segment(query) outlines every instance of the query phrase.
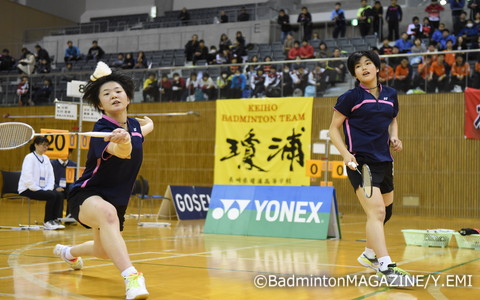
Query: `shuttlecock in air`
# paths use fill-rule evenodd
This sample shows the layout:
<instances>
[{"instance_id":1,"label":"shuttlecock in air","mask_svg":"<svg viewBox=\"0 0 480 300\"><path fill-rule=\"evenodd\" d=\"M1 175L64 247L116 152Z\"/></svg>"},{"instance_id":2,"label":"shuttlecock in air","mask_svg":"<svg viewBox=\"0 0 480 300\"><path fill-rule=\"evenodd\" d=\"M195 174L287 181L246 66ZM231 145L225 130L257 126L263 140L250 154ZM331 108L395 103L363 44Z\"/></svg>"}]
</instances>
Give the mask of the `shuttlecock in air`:
<instances>
[{"instance_id":1,"label":"shuttlecock in air","mask_svg":"<svg viewBox=\"0 0 480 300\"><path fill-rule=\"evenodd\" d=\"M99 63L98 61L96 68L94 72L90 77L91 82L92 81L95 81L102 77L110 75L112 72L112 71L108 65L101 61Z\"/></svg>"}]
</instances>

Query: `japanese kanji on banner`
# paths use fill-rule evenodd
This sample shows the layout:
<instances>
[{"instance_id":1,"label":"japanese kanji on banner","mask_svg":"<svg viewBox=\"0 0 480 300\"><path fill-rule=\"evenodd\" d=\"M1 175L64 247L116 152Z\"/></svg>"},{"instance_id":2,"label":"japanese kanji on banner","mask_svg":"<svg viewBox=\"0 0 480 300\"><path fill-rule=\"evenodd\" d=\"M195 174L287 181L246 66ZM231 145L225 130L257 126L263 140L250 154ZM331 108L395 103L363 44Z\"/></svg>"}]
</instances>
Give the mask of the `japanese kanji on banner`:
<instances>
[{"instance_id":1,"label":"japanese kanji on banner","mask_svg":"<svg viewBox=\"0 0 480 300\"><path fill-rule=\"evenodd\" d=\"M310 159L313 98L290 98L249 99L243 100L217 100L215 161L214 184L257 185L285 185L294 186L309 185L310 178L305 176L305 162Z\"/></svg>"},{"instance_id":2,"label":"japanese kanji on banner","mask_svg":"<svg viewBox=\"0 0 480 300\"><path fill-rule=\"evenodd\" d=\"M465 91L465 117L464 134L466 138L475 139L480 139L480 89L467 88Z\"/></svg>"}]
</instances>

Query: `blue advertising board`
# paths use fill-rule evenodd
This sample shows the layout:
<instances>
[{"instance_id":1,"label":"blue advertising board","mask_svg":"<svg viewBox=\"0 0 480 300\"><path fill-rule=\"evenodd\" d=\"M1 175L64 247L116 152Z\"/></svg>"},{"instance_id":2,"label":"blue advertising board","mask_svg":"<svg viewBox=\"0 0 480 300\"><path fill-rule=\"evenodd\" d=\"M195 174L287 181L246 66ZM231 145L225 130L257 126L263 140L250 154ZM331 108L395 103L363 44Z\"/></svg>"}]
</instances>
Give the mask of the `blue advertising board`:
<instances>
[{"instance_id":1,"label":"blue advertising board","mask_svg":"<svg viewBox=\"0 0 480 300\"><path fill-rule=\"evenodd\" d=\"M212 189L211 187L185 186L169 186L173 202L174 203L178 218L182 220L205 219L208 211Z\"/></svg>"}]
</instances>

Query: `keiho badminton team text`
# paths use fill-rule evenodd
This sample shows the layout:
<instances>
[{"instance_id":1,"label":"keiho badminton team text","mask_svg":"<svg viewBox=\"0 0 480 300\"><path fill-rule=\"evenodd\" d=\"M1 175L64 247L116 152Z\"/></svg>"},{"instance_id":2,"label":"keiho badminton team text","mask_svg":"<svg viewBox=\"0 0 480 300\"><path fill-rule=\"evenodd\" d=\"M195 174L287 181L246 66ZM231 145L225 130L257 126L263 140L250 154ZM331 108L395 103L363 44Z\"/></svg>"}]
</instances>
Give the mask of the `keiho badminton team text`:
<instances>
[{"instance_id":1,"label":"keiho badminton team text","mask_svg":"<svg viewBox=\"0 0 480 300\"><path fill-rule=\"evenodd\" d=\"M313 275L306 276L304 275L293 275L289 276L271 275L260 274L255 276L252 280L256 288L283 288L306 287L345 287L352 286L359 287L364 286L373 287L386 286L390 287L401 286L409 286L423 288L425 289L431 286L436 287L472 287L472 275L445 274L427 275L418 275L414 276L406 282L405 278L398 278L398 282L389 283L383 278L379 278L375 275L354 275L342 277L331 277L324 275L317 276Z\"/></svg>"}]
</instances>

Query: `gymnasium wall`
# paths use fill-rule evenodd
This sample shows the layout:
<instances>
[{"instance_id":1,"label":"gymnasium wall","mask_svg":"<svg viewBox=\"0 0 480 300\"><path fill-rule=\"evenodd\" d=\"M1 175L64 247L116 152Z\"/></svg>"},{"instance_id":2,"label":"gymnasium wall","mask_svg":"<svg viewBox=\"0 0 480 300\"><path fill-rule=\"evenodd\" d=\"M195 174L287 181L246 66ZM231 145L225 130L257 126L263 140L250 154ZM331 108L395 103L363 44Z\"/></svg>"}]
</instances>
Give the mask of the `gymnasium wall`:
<instances>
[{"instance_id":1,"label":"gymnasium wall","mask_svg":"<svg viewBox=\"0 0 480 300\"><path fill-rule=\"evenodd\" d=\"M463 138L464 106L463 94L442 94L400 96L399 131L405 150L395 155L395 214L446 217L480 217L480 141L468 140ZM200 116L154 117L155 131L146 138L144 154L145 158L140 174L149 180L151 193L163 194L167 185L212 185L213 179L215 124L215 102L166 103L158 104L150 103L132 104L129 113L160 112L177 112L196 111ZM319 130L329 128L332 113L332 107L337 99L331 98L317 98L314 103L312 131L312 143L319 142ZM363 213L347 179L333 180L336 188L340 211L344 213ZM23 158L28 151L26 146L17 150L0 152L0 170L20 170ZM54 113L54 106L42 107L0 107L0 116L6 113L13 115L48 115ZM32 124L36 131L42 128L56 128L73 129L77 124L73 121L46 119L16 119ZM419 206L407 206L402 204L413 199L419 199ZM84 123L84 130L90 130L94 123ZM321 159L321 155L315 154L313 159ZM314 180L311 185L318 185L320 181ZM339 155L331 159L340 160Z\"/></svg>"},{"instance_id":2,"label":"gymnasium wall","mask_svg":"<svg viewBox=\"0 0 480 300\"><path fill-rule=\"evenodd\" d=\"M213 8L225 6L245 5L249 4L268 2L265 0L256 0L258 1L252 0L230 0L227 2L223 0L198 0L194 1L186 0L174 0L173 10L181 10L184 6L188 9L207 8Z\"/></svg>"}]
</instances>

